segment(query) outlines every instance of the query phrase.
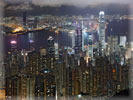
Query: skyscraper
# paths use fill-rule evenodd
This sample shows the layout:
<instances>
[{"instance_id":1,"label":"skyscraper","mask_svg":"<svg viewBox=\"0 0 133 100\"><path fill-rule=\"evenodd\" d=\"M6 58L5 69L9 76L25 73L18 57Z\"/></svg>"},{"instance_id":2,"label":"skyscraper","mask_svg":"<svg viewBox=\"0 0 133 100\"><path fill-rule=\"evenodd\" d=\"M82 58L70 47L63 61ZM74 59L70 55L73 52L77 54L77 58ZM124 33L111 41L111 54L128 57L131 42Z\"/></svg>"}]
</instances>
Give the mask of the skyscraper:
<instances>
[{"instance_id":1,"label":"skyscraper","mask_svg":"<svg viewBox=\"0 0 133 100\"><path fill-rule=\"evenodd\" d=\"M72 42L72 48L76 47L75 46L75 32L71 32Z\"/></svg>"},{"instance_id":2,"label":"skyscraper","mask_svg":"<svg viewBox=\"0 0 133 100\"><path fill-rule=\"evenodd\" d=\"M92 59L93 55L93 42L92 44L93 40L93 37L91 33L90 32L88 37L89 39L88 38L89 42L88 45L89 43L88 49L89 58L90 56Z\"/></svg>"},{"instance_id":3,"label":"skyscraper","mask_svg":"<svg viewBox=\"0 0 133 100\"><path fill-rule=\"evenodd\" d=\"M27 25L29 29L30 30L31 30L37 27L37 16L36 18L32 17L30 18L28 18L27 21Z\"/></svg>"},{"instance_id":4,"label":"skyscraper","mask_svg":"<svg viewBox=\"0 0 133 100\"><path fill-rule=\"evenodd\" d=\"M111 54L115 52L115 54L118 50L118 36L108 36L107 39L107 41L109 49L109 53L111 53Z\"/></svg>"},{"instance_id":5,"label":"skyscraper","mask_svg":"<svg viewBox=\"0 0 133 100\"><path fill-rule=\"evenodd\" d=\"M54 38L52 36L48 36L50 37L47 39L48 45L47 52L48 58L47 56L48 61L47 59L48 63L48 68L53 69L54 67L54 63L55 55L54 42Z\"/></svg>"},{"instance_id":6,"label":"skyscraper","mask_svg":"<svg viewBox=\"0 0 133 100\"><path fill-rule=\"evenodd\" d=\"M99 14L99 28L98 32L99 36L99 40L101 47L101 49L105 49L105 25L104 12L102 10Z\"/></svg>"},{"instance_id":7,"label":"skyscraper","mask_svg":"<svg viewBox=\"0 0 133 100\"><path fill-rule=\"evenodd\" d=\"M55 52L55 59L59 59L59 47L58 43L56 43L54 44Z\"/></svg>"},{"instance_id":8,"label":"skyscraper","mask_svg":"<svg viewBox=\"0 0 133 100\"><path fill-rule=\"evenodd\" d=\"M23 12L23 26L25 29L26 25L26 16L27 18L26 12Z\"/></svg>"},{"instance_id":9,"label":"skyscraper","mask_svg":"<svg viewBox=\"0 0 133 100\"><path fill-rule=\"evenodd\" d=\"M84 28L84 24L82 20L81 24L82 22L82 30L83 32L84 31L83 33L82 31L82 47L82 51L84 51L84 36L85 29Z\"/></svg>"},{"instance_id":10,"label":"skyscraper","mask_svg":"<svg viewBox=\"0 0 133 100\"><path fill-rule=\"evenodd\" d=\"M127 37L125 36L120 36L120 46L121 46L125 47L126 45Z\"/></svg>"},{"instance_id":11,"label":"skyscraper","mask_svg":"<svg viewBox=\"0 0 133 100\"><path fill-rule=\"evenodd\" d=\"M82 29L79 27L76 28L75 41L75 50L76 58L79 59L81 51L82 51Z\"/></svg>"},{"instance_id":12,"label":"skyscraper","mask_svg":"<svg viewBox=\"0 0 133 100\"><path fill-rule=\"evenodd\" d=\"M52 56L54 55L54 38L51 36L50 35L48 39L47 40L48 44L48 48L47 51L48 49L48 53L51 57Z\"/></svg>"}]
</instances>

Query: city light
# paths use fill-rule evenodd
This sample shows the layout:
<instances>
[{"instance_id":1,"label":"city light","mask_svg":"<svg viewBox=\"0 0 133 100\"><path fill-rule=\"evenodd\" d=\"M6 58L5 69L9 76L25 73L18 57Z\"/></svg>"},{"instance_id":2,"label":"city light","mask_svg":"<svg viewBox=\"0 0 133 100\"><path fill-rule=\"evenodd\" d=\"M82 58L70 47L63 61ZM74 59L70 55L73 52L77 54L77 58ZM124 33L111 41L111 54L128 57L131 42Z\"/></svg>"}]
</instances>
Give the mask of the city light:
<instances>
[{"instance_id":1,"label":"city light","mask_svg":"<svg viewBox=\"0 0 133 100\"><path fill-rule=\"evenodd\" d=\"M80 94L79 93L78 98L81 98L83 96Z\"/></svg>"},{"instance_id":2,"label":"city light","mask_svg":"<svg viewBox=\"0 0 133 100\"><path fill-rule=\"evenodd\" d=\"M29 40L30 44L31 43L35 42L33 40Z\"/></svg>"},{"instance_id":3,"label":"city light","mask_svg":"<svg viewBox=\"0 0 133 100\"><path fill-rule=\"evenodd\" d=\"M6 96L6 91L3 89L4 90L0 89L0 100L5 100Z\"/></svg>"},{"instance_id":4,"label":"city light","mask_svg":"<svg viewBox=\"0 0 133 100\"><path fill-rule=\"evenodd\" d=\"M100 97L100 100L104 100L109 99L115 96L119 92L124 91L131 88L129 85L130 81L129 79L130 65L132 63L133 49L133 43L131 43L128 37L128 29L127 27L123 28L123 25L128 26L128 14L127 16L119 14L108 15L108 10L106 16L103 10L95 14L84 14L89 12L87 11L83 11L83 14L72 14L61 14L59 17L58 13L50 14L32 15L32 11L24 11L21 16L17 16L5 17L2 19L3 23L2 25L6 27L3 32L3 36L5 41L4 46L8 49L4 51L2 64L4 68L1 68L2 72L0 72L0 81L5 88L0 88L0 97L7 99L15 100L19 99L32 100L38 99L47 100L51 99L54 100L70 100L72 96L73 100L91 100L96 99ZM66 9L63 5L63 12ZM52 13L51 9L48 13ZM73 13L76 11L72 10ZM62 12L62 10L58 11Z\"/></svg>"},{"instance_id":5,"label":"city light","mask_svg":"<svg viewBox=\"0 0 133 100\"><path fill-rule=\"evenodd\" d=\"M104 11L100 11L100 15L104 15Z\"/></svg>"},{"instance_id":6,"label":"city light","mask_svg":"<svg viewBox=\"0 0 133 100\"><path fill-rule=\"evenodd\" d=\"M9 43L14 44L18 43L14 40L13 40Z\"/></svg>"},{"instance_id":7,"label":"city light","mask_svg":"<svg viewBox=\"0 0 133 100\"><path fill-rule=\"evenodd\" d=\"M113 73L117 72L115 71L117 70L113 69Z\"/></svg>"},{"instance_id":8,"label":"city light","mask_svg":"<svg viewBox=\"0 0 133 100\"><path fill-rule=\"evenodd\" d=\"M18 27L13 30L14 33L17 32L23 31L23 27L18 26Z\"/></svg>"}]
</instances>

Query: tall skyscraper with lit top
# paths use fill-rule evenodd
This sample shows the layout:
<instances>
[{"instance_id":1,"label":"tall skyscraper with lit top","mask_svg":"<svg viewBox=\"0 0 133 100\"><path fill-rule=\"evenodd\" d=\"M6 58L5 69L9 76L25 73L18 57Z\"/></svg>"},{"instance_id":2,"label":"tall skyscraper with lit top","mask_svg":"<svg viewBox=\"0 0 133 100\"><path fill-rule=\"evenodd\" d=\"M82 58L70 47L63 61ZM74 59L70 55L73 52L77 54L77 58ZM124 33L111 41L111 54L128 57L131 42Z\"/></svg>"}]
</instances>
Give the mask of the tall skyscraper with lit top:
<instances>
[{"instance_id":1,"label":"tall skyscraper with lit top","mask_svg":"<svg viewBox=\"0 0 133 100\"><path fill-rule=\"evenodd\" d=\"M48 58L47 59L48 63L48 67L51 69L55 68L54 67L55 53L54 40L55 39L51 36L49 36L48 40L47 38L48 45L47 52Z\"/></svg>"},{"instance_id":2,"label":"tall skyscraper with lit top","mask_svg":"<svg viewBox=\"0 0 133 100\"><path fill-rule=\"evenodd\" d=\"M54 38L51 36L49 36L48 40L47 38L48 46L48 54L51 56L55 55L54 54Z\"/></svg>"},{"instance_id":3,"label":"tall skyscraper with lit top","mask_svg":"<svg viewBox=\"0 0 133 100\"><path fill-rule=\"evenodd\" d=\"M99 16L99 28L98 32L99 36L99 40L101 47L101 49L105 49L105 23L104 12L102 11L100 11Z\"/></svg>"}]
</instances>

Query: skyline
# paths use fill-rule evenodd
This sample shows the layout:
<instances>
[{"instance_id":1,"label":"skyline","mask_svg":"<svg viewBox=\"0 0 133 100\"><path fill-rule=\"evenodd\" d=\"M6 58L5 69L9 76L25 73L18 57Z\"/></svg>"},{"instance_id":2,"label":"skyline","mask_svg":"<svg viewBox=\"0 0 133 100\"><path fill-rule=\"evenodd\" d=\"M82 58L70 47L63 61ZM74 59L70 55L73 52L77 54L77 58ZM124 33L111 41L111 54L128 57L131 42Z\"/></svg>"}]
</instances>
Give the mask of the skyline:
<instances>
[{"instance_id":1,"label":"skyline","mask_svg":"<svg viewBox=\"0 0 133 100\"><path fill-rule=\"evenodd\" d=\"M112 0L100 0L102 1L94 0L78 0L76 3L76 0L15 0L4 0L4 4L0 4L1 8L3 7L3 15L5 15L1 19L0 27L2 27L1 34L2 38L1 43L3 48L2 49L0 60L0 92L3 96L0 95L0 99L3 98L3 100L74 100L105 100L112 99L116 95L120 93L120 97L124 97L128 99L132 97L130 93L133 88L133 75L132 77L133 68L132 63L133 65L133 40L132 36L133 14L131 9L132 1L118 0L120 1ZM125 96L121 93L124 91L127 92L127 96Z\"/></svg>"},{"instance_id":2,"label":"skyline","mask_svg":"<svg viewBox=\"0 0 133 100\"><path fill-rule=\"evenodd\" d=\"M73 20L78 20L77 17L73 19L73 17L61 16L50 16L44 15L46 16L36 16L37 19L42 18L42 19L37 21L38 24L32 25L34 24L30 22L33 21L35 24L34 20L34 16L27 16L26 18L27 20L25 25L25 20L22 19L20 18L24 16L18 17L14 17L15 19L14 21L8 17L4 19L3 20L3 25L6 21L7 28L9 23L9 28L11 23L14 24L18 22L19 22L20 26L20 28L14 27L11 26L12 30L8 31L4 29L7 33L5 34L10 34L10 32L14 32L18 30L18 32L14 34L18 34L18 36L15 37L15 36L12 37L4 36L4 38L6 50L9 50L10 45L10 41L8 40L14 39L18 41L19 43L18 49L19 48L20 50L23 46L24 45L28 46L28 38L30 38L34 39L36 45L35 46L36 48L43 47L47 47L45 42L49 35L53 36L54 37L56 42L59 42L60 46L71 46L71 35L74 30L73 22L74 23L75 21ZM106 27L106 39L107 37L107 36L114 35L119 37L122 36L127 36L127 41L131 41L129 27L129 20L125 18L128 18L129 17L119 16L120 17L114 16L109 16L105 18L107 24ZM88 26L84 26L86 30L87 28L90 33L92 32L94 36L94 41L92 42L96 42L98 39L98 32L97 34L98 28L98 24L97 20L98 16L95 16L93 20L90 15L87 20L83 17L80 19L84 19L82 20L87 21L83 23ZM19 29L22 29L23 25L27 27L31 27L31 29L38 26L38 28L39 30L39 27L44 26L40 32L39 31L31 33L26 32L28 33L23 32L19 35L20 31L19 33ZM88 33L86 33L85 40L85 44L87 44L87 39ZM110 23L110 19L109 19L110 17L112 21ZM39 42L40 39L43 42ZM116 17L117 17L117 19L113 19ZM48 27L48 29L46 28L45 30L45 27ZM65 29L63 33L63 28ZM20 22L23 21L24 21L24 23ZM60 25L64 25L62 26L64 27L60 26ZM85 33L87 30L85 31L84 29ZM24 40L24 41L21 40L25 39ZM56 20L59 19L61 20ZM44 21L47 20L49 21ZM90 28L91 30L88 29ZM94 33L93 31L94 28ZM50 30L51 32L48 31ZM60 33L55 33L58 32ZM25 17L23 18L25 19ZM64 19L65 17L65 21ZM9 19L11 20L7 20ZM69 26L67 26L68 24ZM25 16L25 13L24 14ZM120 19L121 18L123 19ZM8 21L8 24L7 22ZM69 24L70 22L70 25ZM124 27L126 28L123 28ZM107 39L106 40L107 42ZM119 40L120 42L120 39ZM9 41L6 41L7 40Z\"/></svg>"}]
</instances>

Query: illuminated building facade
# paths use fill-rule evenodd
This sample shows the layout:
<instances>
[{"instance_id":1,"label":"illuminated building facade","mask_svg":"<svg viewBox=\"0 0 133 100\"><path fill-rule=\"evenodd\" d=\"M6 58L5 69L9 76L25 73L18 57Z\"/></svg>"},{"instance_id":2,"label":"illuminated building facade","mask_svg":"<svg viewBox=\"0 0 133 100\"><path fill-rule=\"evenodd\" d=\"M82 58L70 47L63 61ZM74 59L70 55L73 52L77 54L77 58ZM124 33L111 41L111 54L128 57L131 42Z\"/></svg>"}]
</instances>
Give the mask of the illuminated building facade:
<instances>
[{"instance_id":1,"label":"illuminated building facade","mask_svg":"<svg viewBox=\"0 0 133 100\"><path fill-rule=\"evenodd\" d=\"M102 54L102 56L105 48L105 25L104 12L102 10L99 14L99 31L98 29L99 39L100 44L99 49L100 47L99 52Z\"/></svg>"},{"instance_id":2,"label":"illuminated building facade","mask_svg":"<svg viewBox=\"0 0 133 100\"><path fill-rule=\"evenodd\" d=\"M119 49L118 40L118 36L111 36L113 35L107 37L108 48L109 52L108 50L109 54L111 54L115 52L117 53Z\"/></svg>"},{"instance_id":3,"label":"illuminated building facade","mask_svg":"<svg viewBox=\"0 0 133 100\"><path fill-rule=\"evenodd\" d=\"M125 36L120 36L120 46L126 47L126 45L127 37Z\"/></svg>"},{"instance_id":4,"label":"illuminated building facade","mask_svg":"<svg viewBox=\"0 0 133 100\"><path fill-rule=\"evenodd\" d=\"M93 36L90 32L88 36L89 39L87 40L89 40L88 45L88 53L90 58L94 57L93 56Z\"/></svg>"},{"instance_id":5,"label":"illuminated building facade","mask_svg":"<svg viewBox=\"0 0 133 100\"><path fill-rule=\"evenodd\" d=\"M47 55L48 67L49 69L53 69L54 68L55 54L54 41L54 39L51 35L47 40L48 44L47 49L47 53L48 57Z\"/></svg>"},{"instance_id":6,"label":"illuminated building facade","mask_svg":"<svg viewBox=\"0 0 133 100\"><path fill-rule=\"evenodd\" d=\"M68 53L68 49L59 49L59 59L55 61L54 67L55 66L53 71L48 69L47 66L48 61L47 60L47 54L46 49L42 49L38 52L33 51L26 54L26 59L24 56L25 54L21 52L19 55L19 52L16 56L12 57L10 52L5 60L6 72L6 95L9 100L23 100L21 99L30 100L43 100L41 99L46 100L54 98L60 99L61 98L68 98L72 96L76 96L82 94L82 95L97 96L110 96L114 94L118 91L124 90L124 89L128 88L128 75L129 65L125 64L124 65L120 65L120 61L115 58L119 58L120 57L111 56L115 59L114 63L110 63L110 57L96 57L94 61L92 60L94 59L88 59L88 63L86 63L86 59L83 58L85 57L80 57L80 62L78 66L76 65L77 60L75 60L75 55L73 54ZM21 62L19 61L23 62L20 67L20 65L16 62Z\"/></svg>"},{"instance_id":7,"label":"illuminated building facade","mask_svg":"<svg viewBox=\"0 0 133 100\"><path fill-rule=\"evenodd\" d=\"M55 53L55 59L59 59L59 47L58 43L54 43Z\"/></svg>"},{"instance_id":8,"label":"illuminated building facade","mask_svg":"<svg viewBox=\"0 0 133 100\"><path fill-rule=\"evenodd\" d=\"M77 57L78 60L80 58L80 54L82 51L82 29L79 27L77 27L75 33L76 31L75 36L75 54Z\"/></svg>"},{"instance_id":9,"label":"illuminated building facade","mask_svg":"<svg viewBox=\"0 0 133 100\"><path fill-rule=\"evenodd\" d=\"M130 59L125 59L126 55L125 42L123 43L123 38L121 41L122 46L118 44L118 36L109 36L107 40L108 49L105 48L105 33L104 16L104 12L100 12L99 17L99 42L96 42L96 44L93 44L93 33L90 32L87 37L87 45L85 49L84 47L84 40L82 32L83 28L77 27L75 33L72 37L72 48L64 46L60 47L58 43L55 43L54 39L51 35L47 40L47 48L42 48L38 51L34 49L29 49L29 51L23 50L21 52L17 50L17 41L11 41L11 52L8 52L7 56L5 56L5 64L4 62L6 78L6 86L5 84L6 90L6 99L9 100L54 100L52 99L61 100L70 100L71 97L80 97L85 96L94 97L111 96L122 90L128 89L129 80L128 77L129 73ZM29 38L31 46L32 47L33 40L32 34ZM84 50L86 51L88 55L84 55ZM106 49L107 55L103 54ZM131 47L128 48L133 49ZM18 51L14 53L14 51ZM1 93L1 87L0 90ZM132 54L132 49L131 51ZM125 37L124 40L125 41Z\"/></svg>"},{"instance_id":10,"label":"illuminated building facade","mask_svg":"<svg viewBox=\"0 0 133 100\"><path fill-rule=\"evenodd\" d=\"M28 18L27 21L28 26L29 30L31 30L35 28L37 28L37 18Z\"/></svg>"}]
</instances>

